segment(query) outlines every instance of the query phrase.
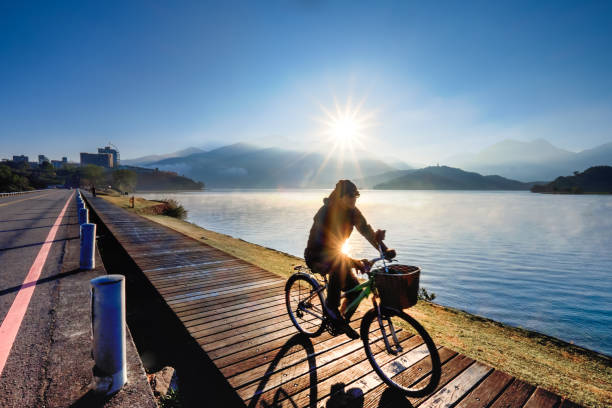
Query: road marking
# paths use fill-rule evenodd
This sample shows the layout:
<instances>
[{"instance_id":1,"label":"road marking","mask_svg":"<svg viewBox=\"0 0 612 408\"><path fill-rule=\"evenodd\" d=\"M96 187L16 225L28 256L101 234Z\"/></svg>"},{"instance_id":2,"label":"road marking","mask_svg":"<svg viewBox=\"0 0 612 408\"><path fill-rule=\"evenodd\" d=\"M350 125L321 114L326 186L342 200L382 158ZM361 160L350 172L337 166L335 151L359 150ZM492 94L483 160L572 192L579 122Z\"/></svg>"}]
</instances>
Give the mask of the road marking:
<instances>
[{"instance_id":1,"label":"road marking","mask_svg":"<svg viewBox=\"0 0 612 408\"><path fill-rule=\"evenodd\" d=\"M24 201L38 198L51 194L51 192L44 194L33 197L31 197L23 199L11 201L6 203L0 204L0 207L5 206L12 204L17 203Z\"/></svg>"},{"instance_id":2,"label":"road marking","mask_svg":"<svg viewBox=\"0 0 612 408\"><path fill-rule=\"evenodd\" d=\"M0 326L0 376L2 373L5 365L32 296L38 279L48 256L53 241L65 214L66 210L75 193L72 193L52 227L45 241L35 259L27 275L4 320Z\"/></svg>"}]
</instances>

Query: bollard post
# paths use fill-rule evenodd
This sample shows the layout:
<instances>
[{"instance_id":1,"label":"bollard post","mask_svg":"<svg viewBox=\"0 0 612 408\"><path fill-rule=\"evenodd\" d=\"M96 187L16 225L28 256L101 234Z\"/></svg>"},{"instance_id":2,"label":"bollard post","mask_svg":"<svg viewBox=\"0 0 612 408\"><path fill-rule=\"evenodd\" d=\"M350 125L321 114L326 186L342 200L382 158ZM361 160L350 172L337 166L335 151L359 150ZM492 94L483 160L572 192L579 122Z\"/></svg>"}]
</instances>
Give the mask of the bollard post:
<instances>
[{"instance_id":1,"label":"bollard post","mask_svg":"<svg viewBox=\"0 0 612 408\"><path fill-rule=\"evenodd\" d=\"M96 224L90 223L85 223L80 226L80 268L86 270L90 270L95 268L95 246L96 228Z\"/></svg>"},{"instance_id":2,"label":"bollard post","mask_svg":"<svg viewBox=\"0 0 612 408\"><path fill-rule=\"evenodd\" d=\"M80 225L87 223L89 223L88 209L86 208L80 208L78 212L78 220Z\"/></svg>"},{"instance_id":3,"label":"bollard post","mask_svg":"<svg viewBox=\"0 0 612 408\"><path fill-rule=\"evenodd\" d=\"M94 380L94 391L104 395L110 395L120 390L127 381L126 353L125 292L125 278L121 275L106 275L91 280L92 312L93 356L95 363L93 372Z\"/></svg>"}]
</instances>

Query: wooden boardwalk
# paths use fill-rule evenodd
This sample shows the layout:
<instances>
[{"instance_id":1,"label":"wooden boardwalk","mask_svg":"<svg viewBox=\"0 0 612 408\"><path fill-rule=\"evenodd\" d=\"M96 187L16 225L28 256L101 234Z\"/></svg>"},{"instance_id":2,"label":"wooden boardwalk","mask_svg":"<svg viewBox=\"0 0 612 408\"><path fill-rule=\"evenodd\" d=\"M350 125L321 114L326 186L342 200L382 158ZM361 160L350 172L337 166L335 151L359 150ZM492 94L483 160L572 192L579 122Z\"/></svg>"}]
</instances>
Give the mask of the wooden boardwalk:
<instances>
[{"instance_id":1,"label":"wooden boardwalk","mask_svg":"<svg viewBox=\"0 0 612 408\"><path fill-rule=\"evenodd\" d=\"M344 335L333 337L326 333L312 340L305 340L298 336L287 314L284 301L284 280L278 276L179 233L121 209L101 199L89 200L97 214L207 354L247 407L327 407L342 406L343 391L358 387L364 394L363 402L358 401L356 406L373 407L526 407L576 407L573 403L545 390L516 379L505 373L444 347L439 350L443 365L440 386L431 396L419 399L407 399L390 390L373 371L366 357L360 340L353 341ZM405 336L405 350L414 349L421 344L418 338ZM351 325L358 329L361 314L358 310ZM417 372L427 368L416 363L409 370Z\"/></svg>"}]
</instances>

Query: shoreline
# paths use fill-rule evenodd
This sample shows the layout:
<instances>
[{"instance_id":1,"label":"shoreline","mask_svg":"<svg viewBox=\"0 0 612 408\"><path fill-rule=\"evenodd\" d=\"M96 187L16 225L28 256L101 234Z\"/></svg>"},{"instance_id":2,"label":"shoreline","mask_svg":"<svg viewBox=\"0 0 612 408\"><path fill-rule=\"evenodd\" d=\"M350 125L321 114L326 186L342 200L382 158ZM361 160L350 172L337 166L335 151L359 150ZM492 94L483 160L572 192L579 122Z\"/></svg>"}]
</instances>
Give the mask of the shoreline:
<instances>
[{"instance_id":1,"label":"shoreline","mask_svg":"<svg viewBox=\"0 0 612 408\"><path fill-rule=\"evenodd\" d=\"M612 357L564 341L541 333L511 326L460 310L420 300L417 305L410 309L410 313L424 325L435 341L523 380L540 386L585 406L602 407L612 405ZM128 197L103 197L121 207L137 213L152 221L159 223L200 241L238 257L281 276L288 277L293 271L293 265L304 265L304 260L298 257L209 230L188 222L165 216L147 214L147 209L160 203L137 198L136 209L128 208Z\"/></svg>"}]
</instances>

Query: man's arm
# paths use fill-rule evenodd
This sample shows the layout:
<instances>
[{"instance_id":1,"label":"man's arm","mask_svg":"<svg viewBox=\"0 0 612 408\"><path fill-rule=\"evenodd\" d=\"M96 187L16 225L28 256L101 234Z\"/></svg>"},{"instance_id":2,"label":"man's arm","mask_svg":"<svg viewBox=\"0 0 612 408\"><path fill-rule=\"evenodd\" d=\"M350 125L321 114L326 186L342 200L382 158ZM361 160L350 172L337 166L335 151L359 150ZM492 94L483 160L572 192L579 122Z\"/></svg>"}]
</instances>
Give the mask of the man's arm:
<instances>
[{"instance_id":1,"label":"man's arm","mask_svg":"<svg viewBox=\"0 0 612 408\"><path fill-rule=\"evenodd\" d=\"M380 242L383 252L387 250L386 245L381 241L383 240L378 241L376 232L373 229L367 222L365 218L359 210L360 209L355 208L354 213L354 217L353 221L354 225L360 233L372 246L378 250L378 246Z\"/></svg>"}]
</instances>

